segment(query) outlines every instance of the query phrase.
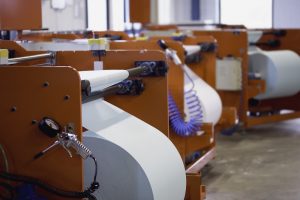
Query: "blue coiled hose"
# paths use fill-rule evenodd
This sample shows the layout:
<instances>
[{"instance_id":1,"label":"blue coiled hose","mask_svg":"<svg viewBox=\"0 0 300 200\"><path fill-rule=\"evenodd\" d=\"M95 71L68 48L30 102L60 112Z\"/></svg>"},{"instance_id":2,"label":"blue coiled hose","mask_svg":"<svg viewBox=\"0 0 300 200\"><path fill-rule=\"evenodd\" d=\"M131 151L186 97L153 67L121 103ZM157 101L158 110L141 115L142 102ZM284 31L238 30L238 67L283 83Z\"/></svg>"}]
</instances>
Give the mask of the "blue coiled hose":
<instances>
[{"instance_id":1,"label":"blue coiled hose","mask_svg":"<svg viewBox=\"0 0 300 200\"><path fill-rule=\"evenodd\" d=\"M190 80L192 84L192 88L184 92L184 97L188 110L190 117L189 121L186 122L183 118L171 94L169 92L168 96L169 116L169 120L172 128L177 135L185 137L194 135L200 130L203 120L203 113L200 101L195 90L194 89L194 83L190 76L185 71L181 65L182 69L186 75Z\"/></svg>"},{"instance_id":2,"label":"blue coiled hose","mask_svg":"<svg viewBox=\"0 0 300 200\"><path fill-rule=\"evenodd\" d=\"M184 96L185 102L187 106L190 117L189 121L186 122L183 118L171 94L169 92L168 96L169 116L169 120L172 128L177 135L185 137L195 135L200 129L202 124L203 118L203 113L200 101L194 88L194 82L184 68L184 66L175 51L174 51L168 47L164 40L158 40L157 42L161 49L165 51L167 56L177 65L179 65L185 74L192 84L192 87L188 90L184 92Z\"/></svg>"}]
</instances>

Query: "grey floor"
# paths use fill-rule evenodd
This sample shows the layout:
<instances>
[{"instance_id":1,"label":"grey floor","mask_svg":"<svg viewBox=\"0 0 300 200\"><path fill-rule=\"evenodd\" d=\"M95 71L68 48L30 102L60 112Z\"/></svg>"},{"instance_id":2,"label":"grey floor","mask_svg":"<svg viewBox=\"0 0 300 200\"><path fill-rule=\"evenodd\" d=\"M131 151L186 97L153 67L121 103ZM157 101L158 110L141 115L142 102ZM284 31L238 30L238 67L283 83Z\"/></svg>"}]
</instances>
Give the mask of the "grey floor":
<instances>
[{"instance_id":1,"label":"grey floor","mask_svg":"<svg viewBox=\"0 0 300 200\"><path fill-rule=\"evenodd\" d=\"M244 134L237 133L232 136L225 136L219 135L217 138L217 157L203 170L204 176L203 181L207 188L207 200L300 200L300 120L292 120L278 123L259 126L249 129Z\"/></svg>"}]
</instances>

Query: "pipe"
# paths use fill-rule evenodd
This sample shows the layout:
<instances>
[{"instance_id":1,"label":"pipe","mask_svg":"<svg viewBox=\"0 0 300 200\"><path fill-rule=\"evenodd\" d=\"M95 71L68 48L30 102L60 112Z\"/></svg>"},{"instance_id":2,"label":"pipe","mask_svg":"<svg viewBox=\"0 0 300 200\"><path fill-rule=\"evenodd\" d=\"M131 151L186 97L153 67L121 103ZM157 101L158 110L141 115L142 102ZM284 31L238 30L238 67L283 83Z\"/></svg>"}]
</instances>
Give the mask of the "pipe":
<instances>
[{"instance_id":1,"label":"pipe","mask_svg":"<svg viewBox=\"0 0 300 200\"><path fill-rule=\"evenodd\" d=\"M151 71L149 70L149 66L143 65L138 67L132 68L127 70L129 74L129 77L139 76L141 74L147 71Z\"/></svg>"},{"instance_id":2,"label":"pipe","mask_svg":"<svg viewBox=\"0 0 300 200\"><path fill-rule=\"evenodd\" d=\"M102 98L108 95L113 94L117 92L123 88L123 84L119 83L121 84L114 85L110 87L106 88L102 90L91 93L89 96L84 96L82 100L83 105L85 103L86 103Z\"/></svg>"},{"instance_id":3,"label":"pipe","mask_svg":"<svg viewBox=\"0 0 300 200\"><path fill-rule=\"evenodd\" d=\"M8 62L11 63L17 63L29 61L34 60L36 60L48 58L52 58L54 57L54 53L50 52L52 53L47 53L34 55L21 57L13 58L8 59Z\"/></svg>"}]
</instances>

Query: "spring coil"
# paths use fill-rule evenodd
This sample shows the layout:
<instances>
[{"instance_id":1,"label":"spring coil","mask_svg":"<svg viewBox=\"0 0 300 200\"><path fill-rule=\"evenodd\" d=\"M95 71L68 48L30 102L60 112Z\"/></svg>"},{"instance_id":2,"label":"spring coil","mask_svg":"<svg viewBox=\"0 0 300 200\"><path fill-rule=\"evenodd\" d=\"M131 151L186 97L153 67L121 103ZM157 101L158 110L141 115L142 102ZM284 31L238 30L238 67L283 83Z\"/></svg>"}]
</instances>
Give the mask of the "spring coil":
<instances>
[{"instance_id":1,"label":"spring coil","mask_svg":"<svg viewBox=\"0 0 300 200\"><path fill-rule=\"evenodd\" d=\"M184 92L184 97L190 117L189 121L186 122L183 118L171 94L169 92L168 96L169 116L169 120L172 128L177 135L185 137L195 135L201 128L201 127L203 120L203 112L200 101L197 95L197 93L194 89L194 83L192 79L191 78L182 67L182 69L187 77L191 82L192 83L192 87L188 90Z\"/></svg>"},{"instance_id":2,"label":"spring coil","mask_svg":"<svg viewBox=\"0 0 300 200\"><path fill-rule=\"evenodd\" d=\"M92 154L91 150L90 150L82 143L78 140L77 139L73 142L75 142L76 150L77 148L80 153L80 155L83 155L87 157L91 155Z\"/></svg>"},{"instance_id":3,"label":"spring coil","mask_svg":"<svg viewBox=\"0 0 300 200\"><path fill-rule=\"evenodd\" d=\"M88 157L92 155L91 149L90 151L83 143L82 143L77 139L76 135L72 134L68 134L67 138L68 138L67 142L66 147L68 147L72 146L76 151L83 159L87 159Z\"/></svg>"}]
</instances>

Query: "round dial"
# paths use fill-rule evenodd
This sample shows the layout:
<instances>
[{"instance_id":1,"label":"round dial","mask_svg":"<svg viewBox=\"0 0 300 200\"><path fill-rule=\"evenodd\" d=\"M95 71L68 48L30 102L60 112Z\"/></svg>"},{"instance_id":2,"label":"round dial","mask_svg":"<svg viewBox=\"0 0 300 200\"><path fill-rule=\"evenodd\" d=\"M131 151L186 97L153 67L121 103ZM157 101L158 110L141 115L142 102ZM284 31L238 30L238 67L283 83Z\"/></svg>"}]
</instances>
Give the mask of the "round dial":
<instances>
[{"instance_id":1,"label":"round dial","mask_svg":"<svg viewBox=\"0 0 300 200\"><path fill-rule=\"evenodd\" d=\"M45 134L50 137L54 137L61 132L61 128L59 124L55 120L48 117L44 117L40 122L39 125L39 129Z\"/></svg>"}]
</instances>

